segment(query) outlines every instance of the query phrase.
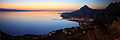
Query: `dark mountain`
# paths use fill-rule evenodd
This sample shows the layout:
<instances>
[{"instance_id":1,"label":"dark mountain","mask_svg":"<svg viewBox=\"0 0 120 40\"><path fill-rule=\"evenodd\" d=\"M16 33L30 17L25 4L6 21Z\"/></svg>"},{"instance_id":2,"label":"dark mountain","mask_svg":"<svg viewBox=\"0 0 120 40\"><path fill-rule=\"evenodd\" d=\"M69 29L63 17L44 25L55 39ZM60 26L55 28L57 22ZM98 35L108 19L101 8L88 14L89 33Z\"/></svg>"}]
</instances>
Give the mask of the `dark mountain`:
<instances>
[{"instance_id":1,"label":"dark mountain","mask_svg":"<svg viewBox=\"0 0 120 40\"><path fill-rule=\"evenodd\" d=\"M86 12L91 11L93 10L86 5L80 8L80 9L73 12L71 13L77 13Z\"/></svg>"},{"instance_id":2,"label":"dark mountain","mask_svg":"<svg viewBox=\"0 0 120 40\"><path fill-rule=\"evenodd\" d=\"M102 9L92 9L86 5L85 5L78 10L74 11L70 13L63 13L61 16L65 18L77 17L78 18L84 17L85 18L89 16L97 15L97 12L102 11L104 10Z\"/></svg>"},{"instance_id":3,"label":"dark mountain","mask_svg":"<svg viewBox=\"0 0 120 40\"><path fill-rule=\"evenodd\" d=\"M79 10L87 9L85 10L89 9L87 10L92 9L90 8L86 5L85 5Z\"/></svg>"},{"instance_id":4,"label":"dark mountain","mask_svg":"<svg viewBox=\"0 0 120 40\"><path fill-rule=\"evenodd\" d=\"M105 13L110 16L120 16L120 2L114 2L116 3L112 3L105 9Z\"/></svg>"}]
</instances>

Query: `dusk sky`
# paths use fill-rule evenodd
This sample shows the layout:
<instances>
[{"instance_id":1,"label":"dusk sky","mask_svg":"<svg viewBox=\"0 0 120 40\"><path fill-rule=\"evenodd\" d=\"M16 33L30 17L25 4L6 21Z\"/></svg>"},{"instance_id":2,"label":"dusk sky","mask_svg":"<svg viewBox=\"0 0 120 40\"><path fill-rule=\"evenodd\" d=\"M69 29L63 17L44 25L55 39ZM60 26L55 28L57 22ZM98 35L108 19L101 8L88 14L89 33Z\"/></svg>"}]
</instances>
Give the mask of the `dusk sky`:
<instances>
[{"instance_id":1,"label":"dusk sky","mask_svg":"<svg viewBox=\"0 0 120 40\"><path fill-rule=\"evenodd\" d=\"M108 4L112 1L110 0L0 0L0 8L11 9L18 9L31 10L76 10L81 8L82 6L87 5L91 8L96 9L102 9L106 7L107 5L108 7Z\"/></svg>"}]
</instances>

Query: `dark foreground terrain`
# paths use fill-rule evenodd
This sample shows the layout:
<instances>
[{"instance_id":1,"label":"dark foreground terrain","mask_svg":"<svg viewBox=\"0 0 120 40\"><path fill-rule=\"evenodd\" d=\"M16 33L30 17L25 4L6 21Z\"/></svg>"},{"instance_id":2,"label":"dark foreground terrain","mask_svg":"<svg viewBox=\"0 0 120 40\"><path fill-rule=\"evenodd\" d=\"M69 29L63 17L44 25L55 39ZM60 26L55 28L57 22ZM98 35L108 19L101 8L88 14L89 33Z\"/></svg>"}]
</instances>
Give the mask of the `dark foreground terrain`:
<instances>
[{"instance_id":1,"label":"dark foreground terrain","mask_svg":"<svg viewBox=\"0 0 120 40\"><path fill-rule=\"evenodd\" d=\"M103 10L95 11L88 11L91 13L100 13L98 14L93 15L93 14L88 17L89 16L85 17L87 16L85 14L82 14L85 15L84 17L81 17L82 15L80 16L78 15L82 12L74 11L76 12L71 12L75 14L70 15L72 14L70 13L68 14L64 14L69 16L69 19L67 20L78 22L80 26L69 28L59 30L53 31L48 34L44 35L29 35L31 34L27 35L29 34L22 36L12 36L7 34L0 31L0 40L120 40L120 30L119 32L120 28L120 2L114 2L116 3L111 3L108 7ZM67 16L63 17L65 16L61 16L65 19L66 17ZM87 6L84 7L87 8ZM88 7L88 9L87 12L89 9ZM63 13L62 15L64 15Z\"/></svg>"}]
</instances>

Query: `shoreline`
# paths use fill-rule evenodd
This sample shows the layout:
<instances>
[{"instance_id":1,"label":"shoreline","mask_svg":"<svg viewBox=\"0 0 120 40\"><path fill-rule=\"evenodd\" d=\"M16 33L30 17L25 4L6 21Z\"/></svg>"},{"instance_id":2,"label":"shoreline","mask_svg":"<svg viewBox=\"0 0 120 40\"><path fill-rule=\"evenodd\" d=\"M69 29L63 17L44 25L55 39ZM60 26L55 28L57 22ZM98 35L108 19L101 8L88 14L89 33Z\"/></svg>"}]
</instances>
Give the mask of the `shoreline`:
<instances>
[{"instance_id":1,"label":"shoreline","mask_svg":"<svg viewBox=\"0 0 120 40\"><path fill-rule=\"evenodd\" d=\"M120 10L120 6L119 8L120 5L120 2L116 3L111 3L104 11L100 12L97 13L101 13L103 14L99 14L95 16L96 18L97 19L92 19L95 21L90 21L88 17L88 19L84 18L76 19L80 21L76 21L82 26L80 26L69 28L62 29L53 31L45 35L36 35L26 34L23 36L12 36L4 33L0 31L0 36L1 40L3 39L10 40L113 40L118 39L119 40L120 36L120 30L119 32L120 28L120 20L119 22L120 18L119 12L120 13L118 10ZM79 17L76 17L73 15L72 14L73 17L77 18ZM70 21L74 21L76 20L72 20ZM113 11L114 10L116 11Z\"/></svg>"}]
</instances>

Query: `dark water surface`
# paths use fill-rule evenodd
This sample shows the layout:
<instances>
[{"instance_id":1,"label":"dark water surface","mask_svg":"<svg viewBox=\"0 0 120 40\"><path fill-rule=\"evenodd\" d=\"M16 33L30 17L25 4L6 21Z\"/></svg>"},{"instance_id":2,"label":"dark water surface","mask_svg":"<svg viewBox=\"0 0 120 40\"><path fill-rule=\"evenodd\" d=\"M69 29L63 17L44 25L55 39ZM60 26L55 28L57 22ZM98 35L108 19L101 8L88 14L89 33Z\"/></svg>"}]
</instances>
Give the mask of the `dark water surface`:
<instances>
[{"instance_id":1,"label":"dark water surface","mask_svg":"<svg viewBox=\"0 0 120 40\"><path fill-rule=\"evenodd\" d=\"M78 26L78 23L76 22L74 22L66 20L60 20L63 18L61 18L59 13L64 13L62 12L52 12L43 11L39 12L0 12L0 30L6 33L11 35L18 36L26 34L34 34L35 35L46 34L52 31L60 29L69 28L74 26Z\"/></svg>"}]
</instances>

